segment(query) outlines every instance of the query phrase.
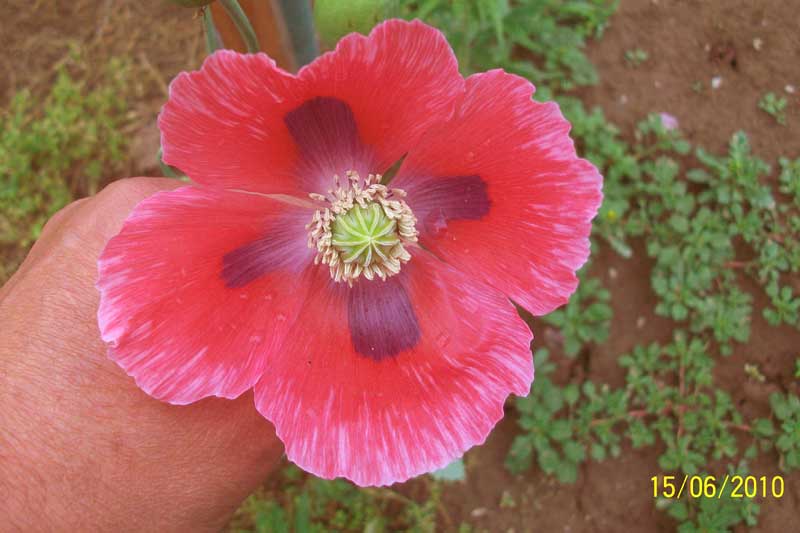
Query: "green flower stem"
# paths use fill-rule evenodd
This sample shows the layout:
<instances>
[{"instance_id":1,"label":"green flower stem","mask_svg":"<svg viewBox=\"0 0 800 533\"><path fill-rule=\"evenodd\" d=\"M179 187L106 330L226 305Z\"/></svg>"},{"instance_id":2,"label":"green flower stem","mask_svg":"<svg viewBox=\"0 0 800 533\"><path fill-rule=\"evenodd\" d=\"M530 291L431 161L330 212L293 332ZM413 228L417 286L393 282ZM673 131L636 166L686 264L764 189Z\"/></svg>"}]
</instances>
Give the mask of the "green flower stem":
<instances>
[{"instance_id":1,"label":"green flower stem","mask_svg":"<svg viewBox=\"0 0 800 533\"><path fill-rule=\"evenodd\" d=\"M314 24L311 2L307 0L279 0L280 10L290 37L294 56L298 67L302 66L311 62L320 54Z\"/></svg>"},{"instance_id":2,"label":"green flower stem","mask_svg":"<svg viewBox=\"0 0 800 533\"><path fill-rule=\"evenodd\" d=\"M246 45L248 53L256 53L260 51L260 48L256 34L246 15L239 4L237 0L219 0L232 20L243 39Z\"/></svg>"},{"instance_id":3,"label":"green flower stem","mask_svg":"<svg viewBox=\"0 0 800 533\"><path fill-rule=\"evenodd\" d=\"M214 23L211 9L207 7L203 11L203 26L204 28L206 45L208 54L211 54L217 50L224 48L222 41Z\"/></svg>"}]
</instances>

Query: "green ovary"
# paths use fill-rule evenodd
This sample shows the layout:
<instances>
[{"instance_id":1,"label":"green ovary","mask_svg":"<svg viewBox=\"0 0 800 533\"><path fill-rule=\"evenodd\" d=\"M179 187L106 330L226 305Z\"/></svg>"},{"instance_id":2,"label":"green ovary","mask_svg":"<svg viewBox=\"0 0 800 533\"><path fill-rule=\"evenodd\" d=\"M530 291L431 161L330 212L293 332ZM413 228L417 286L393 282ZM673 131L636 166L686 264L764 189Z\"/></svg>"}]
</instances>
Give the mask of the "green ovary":
<instances>
[{"instance_id":1,"label":"green ovary","mask_svg":"<svg viewBox=\"0 0 800 533\"><path fill-rule=\"evenodd\" d=\"M395 220L389 218L379 204L373 202L365 207L357 205L335 219L332 226L332 244L342 254L341 259L346 263L356 262L363 266L386 260L390 255L391 250L400 242L397 233Z\"/></svg>"}]
</instances>

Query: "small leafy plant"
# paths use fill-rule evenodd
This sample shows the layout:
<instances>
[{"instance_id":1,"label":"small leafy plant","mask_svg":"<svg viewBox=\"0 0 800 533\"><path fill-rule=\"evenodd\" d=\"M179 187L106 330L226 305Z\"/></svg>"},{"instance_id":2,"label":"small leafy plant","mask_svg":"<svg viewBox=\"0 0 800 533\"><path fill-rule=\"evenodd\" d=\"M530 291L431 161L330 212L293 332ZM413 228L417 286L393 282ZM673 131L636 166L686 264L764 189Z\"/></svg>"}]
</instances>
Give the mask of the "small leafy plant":
<instances>
[{"instance_id":1,"label":"small leafy plant","mask_svg":"<svg viewBox=\"0 0 800 533\"><path fill-rule=\"evenodd\" d=\"M564 342L564 353L569 356L576 356L582 347L590 342L601 343L608 338L612 310L609 304L610 298L610 292L602 286L601 280L594 278L588 278L582 274L582 279L576 292L565 306L551 313L544 318L545 322L559 328Z\"/></svg>"},{"instance_id":2,"label":"small leafy plant","mask_svg":"<svg viewBox=\"0 0 800 533\"><path fill-rule=\"evenodd\" d=\"M553 91L597 83L597 75L593 66L584 53L586 39L601 36L610 16L616 9L619 0L525 0L512 2L508 0L429 0L422 2L414 0L400 0L398 13L409 18L418 17L435 26L445 29L449 41L455 50L465 75L488 68L502 68L536 81L537 86L544 85Z\"/></svg>"},{"instance_id":3,"label":"small leafy plant","mask_svg":"<svg viewBox=\"0 0 800 533\"><path fill-rule=\"evenodd\" d=\"M770 404L774 419L778 426L776 430L772 419L758 419L754 424L754 434L761 439L762 447L768 449L774 446L780 455L780 467L786 471L794 470L800 468L800 396L775 392L770 397Z\"/></svg>"},{"instance_id":4,"label":"small leafy plant","mask_svg":"<svg viewBox=\"0 0 800 533\"><path fill-rule=\"evenodd\" d=\"M626 51L624 55L625 59L629 66L636 68L642 65L649 58L649 54L644 50L640 48L635 48Z\"/></svg>"},{"instance_id":5,"label":"small leafy plant","mask_svg":"<svg viewBox=\"0 0 800 533\"><path fill-rule=\"evenodd\" d=\"M329 531L355 532L412 531L423 533L435 531L436 512L439 507L441 488L437 481L429 480L426 499L420 503L390 488L359 489L349 482L340 479L329 481L305 474L297 467L290 465L282 469L271 488L263 488L249 497L238 510L229 526L231 532L254 531L260 533L321 533Z\"/></svg>"},{"instance_id":6,"label":"small leafy plant","mask_svg":"<svg viewBox=\"0 0 800 533\"><path fill-rule=\"evenodd\" d=\"M657 507L666 509L669 516L677 520L680 524L678 528L679 533L701 533L715 531L729 531L732 527L742 524L749 526L756 526L760 507L748 498L732 498L733 485L729 484L721 490L719 498L682 498L678 500L658 500ZM748 472L746 462L742 461L737 465L729 464L727 472L731 476L736 475L745 476ZM704 477L709 473L703 472Z\"/></svg>"},{"instance_id":7,"label":"small leafy plant","mask_svg":"<svg viewBox=\"0 0 800 533\"><path fill-rule=\"evenodd\" d=\"M762 96L758 103L758 107L773 117L779 124L784 125L786 124L786 117L785 112L787 105L787 99L784 97L780 97L771 91Z\"/></svg>"},{"instance_id":8,"label":"small leafy plant","mask_svg":"<svg viewBox=\"0 0 800 533\"><path fill-rule=\"evenodd\" d=\"M8 109L0 115L0 245L25 249L36 239L45 221L74 197L96 192L102 176L108 175L119 166L126 155L126 137L121 130L127 107L126 101L121 98L128 74L127 65L120 60L112 60L105 66L106 74L101 85L90 88L74 77L66 67L62 67L41 106L37 106L37 99L27 90L20 91L12 99ZM80 63L80 55L75 55L72 62Z\"/></svg>"},{"instance_id":9,"label":"small leafy plant","mask_svg":"<svg viewBox=\"0 0 800 533\"><path fill-rule=\"evenodd\" d=\"M621 438L613 429L616 424L624 420L627 410L627 398L623 391L614 391L605 385L598 387L590 381L586 381L581 385L570 383L562 387L552 383L550 376L555 368L547 349L536 351L537 385L528 397L516 399L516 406L520 414L519 422L524 433L514 439L505 464L512 473L525 472L532 464L534 459L545 473L553 475L561 482L570 483L577 481L578 467L590 456L596 460L602 460L609 456L617 457L621 450Z\"/></svg>"}]
</instances>

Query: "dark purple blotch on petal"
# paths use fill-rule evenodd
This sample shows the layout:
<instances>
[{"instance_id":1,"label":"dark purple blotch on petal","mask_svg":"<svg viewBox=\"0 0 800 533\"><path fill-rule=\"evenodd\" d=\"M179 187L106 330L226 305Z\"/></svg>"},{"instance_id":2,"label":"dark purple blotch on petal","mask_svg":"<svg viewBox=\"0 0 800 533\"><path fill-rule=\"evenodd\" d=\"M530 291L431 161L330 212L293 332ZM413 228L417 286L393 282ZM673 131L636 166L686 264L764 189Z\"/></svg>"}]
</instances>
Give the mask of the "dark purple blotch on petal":
<instances>
[{"instance_id":1,"label":"dark purple blotch on petal","mask_svg":"<svg viewBox=\"0 0 800 533\"><path fill-rule=\"evenodd\" d=\"M297 236L291 232L279 233L281 232L263 236L259 239L246 244L224 255L221 276L227 287L232 288L239 288L272 271L296 266L297 258L287 251L296 248Z\"/></svg>"},{"instance_id":2,"label":"dark purple blotch on petal","mask_svg":"<svg viewBox=\"0 0 800 533\"><path fill-rule=\"evenodd\" d=\"M373 281L361 279L348 290L348 320L353 346L356 352L368 357L378 360L394 356L405 350L412 348L417 344L421 336L420 328L409 297L400 281L395 276L384 281L377 280Z\"/></svg>"},{"instance_id":3,"label":"dark purple blotch on petal","mask_svg":"<svg viewBox=\"0 0 800 533\"><path fill-rule=\"evenodd\" d=\"M360 137L355 117L350 107L344 101L329 97L314 97L285 115L284 121L291 135L299 148L304 172L320 173L326 178L332 178L334 173L342 174L348 170L359 170L365 159L366 150Z\"/></svg>"},{"instance_id":4,"label":"dark purple blotch on petal","mask_svg":"<svg viewBox=\"0 0 800 533\"><path fill-rule=\"evenodd\" d=\"M442 229L451 220L478 220L489 212L491 204L488 195L486 183L477 175L446 177L429 180L418 186L414 192L415 202L411 207L416 212L426 231L434 233Z\"/></svg>"}]
</instances>

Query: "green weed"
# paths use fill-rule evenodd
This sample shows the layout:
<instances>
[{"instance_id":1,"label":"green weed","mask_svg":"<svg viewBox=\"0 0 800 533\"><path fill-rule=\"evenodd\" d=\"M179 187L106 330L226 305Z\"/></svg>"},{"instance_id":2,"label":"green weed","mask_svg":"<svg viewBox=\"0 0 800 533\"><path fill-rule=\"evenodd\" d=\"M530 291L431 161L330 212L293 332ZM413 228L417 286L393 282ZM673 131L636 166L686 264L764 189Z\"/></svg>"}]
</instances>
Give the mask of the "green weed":
<instances>
[{"instance_id":1,"label":"green weed","mask_svg":"<svg viewBox=\"0 0 800 533\"><path fill-rule=\"evenodd\" d=\"M733 484L728 484L721 491L721 495L717 498L691 498L685 496L679 500L659 500L656 505L660 508L666 509L668 514L679 522L678 533L697 533L730 531L733 527L742 524L753 526L757 524L757 519L760 509L759 505L747 498L732 498ZM746 462L742 461L737 465L729 464L727 472L729 476L737 475L744 476L748 473ZM704 478L708 473L703 471L701 474Z\"/></svg>"},{"instance_id":2,"label":"green weed","mask_svg":"<svg viewBox=\"0 0 800 533\"><path fill-rule=\"evenodd\" d=\"M394 490L387 488L360 489L343 480L328 481L305 474L293 465L289 465L276 477L278 482L272 490L262 489L249 497L238 510L229 527L232 532L254 531L260 533L321 533L329 531L381 533L391 531L407 531L417 533L435 532L435 521L441 490L437 481L429 480L427 497L420 503Z\"/></svg>"},{"instance_id":3,"label":"green weed","mask_svg":"<svg viewBox=\"0 0 800 533\"><path fill-rule=\"evenodd\" d=\"M611 297L609 291L603 287L600 280L596 278L588 278L581 273L581 280L577 290L566 305L543 318L546 322L558 328L564 340L564 352L569 356L576 356L581 348L589 343L603 343L609 335L610 321L613 313L609 303Z\"/></svg>"},{"instance_id":4,"label":"green weed","mask_svg":"<svg viewBox=\"0 0 800 533\"><path fill-rule=\"evenodd\" d=\"M629 66L636 68L645 62L649 58L649 54L644 50L640 48L636 48L625 51L624 57Z\"/></svg>"},{"instance_id":5,"label":"green weed","mask_svg":"<svg viewBox=\"0 0 800 533\"><path fill-rule=\"evenodd\" d=\"M128 76L126 63L113 59L105 68L107 72L99 86L91 87L72 75L66 67L61 67L49 92L42 101L35 99L27 89L18 92L0 116L0 246L25 249L37 238L45 221L74 197L95 192L102 177L110 175L126 157L126 136L120 131L128 104L120 97ZM4 265L13 270L14 265Z\"/></svg>"},{"instance_id":6,"label":"green weed","mask_svg":"<svg viewBox=\"0 0 800 533\"><path fill-rule=\"evenodd\" d=\"M399 0L397 13L408 18L417 17L444 30L459 59L462 71L467 74L492 68L501 68L529 79L552 90L569 89L598 82L596 71L584 53L586 39L601 37L610 16L616 9L619 0L454 0Z\"/></svg>"},{"instance_id":7,"label":"green weed","mask_svg":"<svg viewBox=\"0 0 800 533\"><path fill-rule=\"evenodd\" d=\"M786 98L777 96L774 92L768 92L758 101L758 107L773 117L779 124L784 125L786 124L786 118L785 111L788 103Z\"/></svg>"}]
</instances>

